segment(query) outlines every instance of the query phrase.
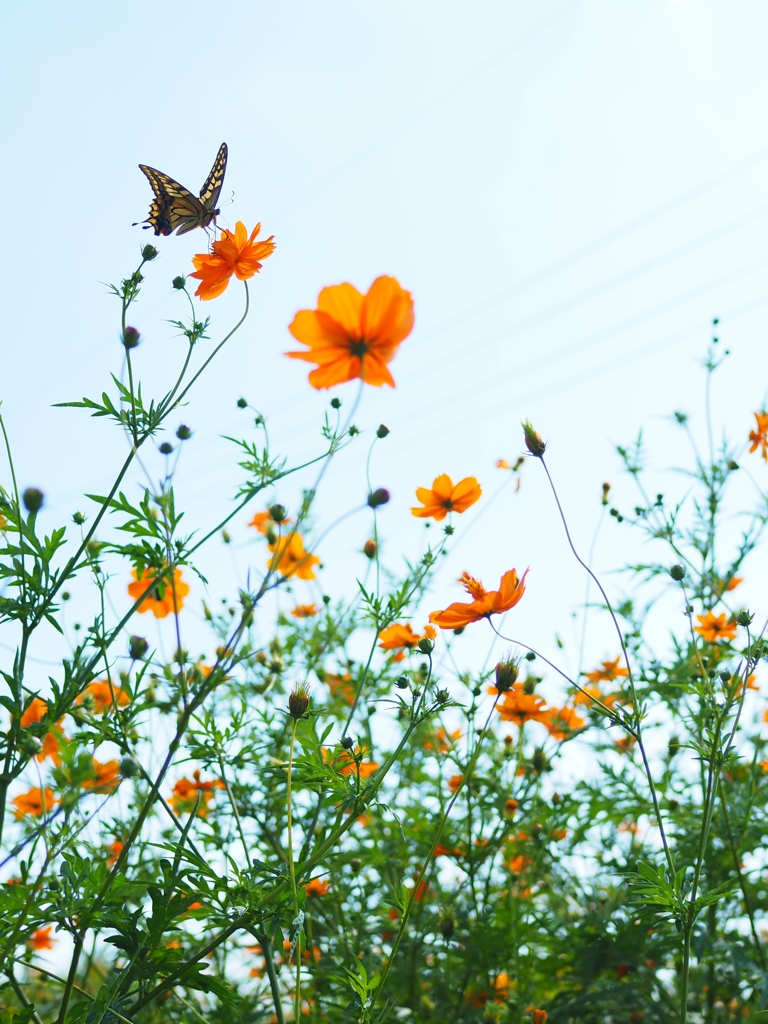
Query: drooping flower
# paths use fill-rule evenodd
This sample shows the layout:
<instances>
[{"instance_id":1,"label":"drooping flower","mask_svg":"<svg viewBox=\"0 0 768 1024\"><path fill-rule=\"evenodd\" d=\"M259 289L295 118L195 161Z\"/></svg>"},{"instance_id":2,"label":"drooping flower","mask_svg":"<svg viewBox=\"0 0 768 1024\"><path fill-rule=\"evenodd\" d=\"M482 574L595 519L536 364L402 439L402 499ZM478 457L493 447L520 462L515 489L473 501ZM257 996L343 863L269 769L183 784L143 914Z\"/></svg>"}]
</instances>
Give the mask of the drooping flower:
<instances>
[{"instance_id":1,"label":"drooping flower","mask_svg":"<svg viewBox=\"0 0 768 1024\"><path fill-rule=\"evenodd\" d=\"M40 928L33 932L28 941L29 946L36 951L53 949L55 941L51 935L53 924Z\"/></svg>"},{"instance_id":2,"label":"drooping flower","mask_svg":"<svg viewBox=\"0 0 768 1024\"><path fill-rule=\"evenodd\" d=\"M269 549L273 554L267 563L269 569L278 573L287 578L296 575L299 579L312 580L316 578L313 567L321 562L319 558L305 550L302 538L298 533L294 532L285 537L281 537L268 545Z\"/></svg>"},{"instance_id":3,"label":"drooping flower","mask_svg":"<svg viewBox=\"0 0 768 1024\"><path fill-rule=\"evenodd\" d=\"M83 788L99 793L110 793L117 789L120 783L120 765L118 760L112 760L102 763L93 757L93 777L85 780L83 784Z\"/></svg>"},{"instance_id":4,"label":"drooping flower","mask_svg":"<svg viewBox=\"0 0 768 1024\"><path fill-rule=\"evenodd\" d=\"M172 796L168 800L169 804L179 813L190 813L194 810L198 795L200 793L200 802L197 813L201 817L207 816L214 788L226 789L224 782L218 778L202 782L200 770L194 770L193 779L181 778L175 783Z\"/></svg>"},{"instance_id":5,"label":"drooping flower","mask_svg":"<svg viewBox=\"0 0 768 1024\"><path fill-rule=\"evenodd\" d=\"M521 727L528 721L548 722L549 713L544 700L532 693L526 693L520 683L516 683L513 688L507 691L500 702L496 705L496 709L503 720L510 721Z\"/></svg>"},{"instance_id":6,"label":"drooping flower","mask_svg":"<svg viewBox=\"0 0 768 1024\"><path fill-rule=\"evenodd\" d=\"M324 288L319 294L317 310L300 310L289 327L292 335L310 350L285 353L291 358L304 360L318 365L309 373L309 384L318 389L323 389L358 378L374 386L396 386L387 365L394 357L400 344L411 332L414 322L413 301L411 295L392 277L383 276L376 279L365 296L349 283Z\"/></svg>"},{"instance_id":7,"label":"drooping flower","mask_svg":"<svg viewBox=\"0 0 768 1024\"><path fill-rule=\"evenodd\" d=\"M624 667L619 667L620 657L610 661L605 661L601 662L601 668L584 674L592 683L598 683L604 681L611 681L628 676L628 670Z\"/></svg>"},{"instance_id":8,"label":"drooping flower","mask_svg":"<svg viewBox=\"0 0 768 1024\"><path fill-rule=\"evenodd\" d=\"M749 433L750 446L749 451L753 452L760 448L760 452L763 459L768 461L768 412L763 411L762 413L755 412L756 428Z\"/></svg>"},{"instance_id":9,"label":"drooping flower","mask_svg":"<svg viewBox=\"0 0 768 1024\"><path fill-rule=\"evenodd\" d=\"M327 895L331 888L330 884L327 880L319 878L314 878L304 885L304 890L307 896L321 897Z\"/></svg>"},{"instance_id":10,"label":"drooping flower","mask_svg":"<svg viewBox=\"0 0 768 1024\"><path fill-rule=\"evenodd\" d=\"M181 569L173 569L172 579L168 576L163 576L156 589L142 600L137 609L139 613L152 612L156 618L164 618L171 614L176 614L182 609L184 599L189 593L191 588L181 579ZM128 585L128 593L134 600L138 600L152 584L156 577L155 571L149 567L145 567L141 573L136 569L131 570L135 581Z\"/></svg>"},{"instance_id":11,"label":"drooping flower","mask_svg":"<svg viewBox=\"0 0 768 1024\"><path fill-rule=\"evenodd\" d=\"M263 260L269 257L276 247L272 236L265 240L256 241L262 225L258 223L249 236L246 227L241 221L237 221L234 233L224 229L219 240L214 242L210 253L198 254L193 257L193 263L196 269L190 276L201 281L195 293L201 300L210 300L223 293L233 275L243 281L250 279L261 269Z\"/></svg>"},{"instance_id":12,"label":"drooping flower","mask_svg":"<svg viewBox=\"0 0 768 1024\"><path fill-rule=\"evenodd\" d=\"M561 741L586 725L586 720L572 707L554 708L550 710L546 721L547 729L554 739Z\"/></svg>"},{"instance_id":13,"label":"drooping flower","mask_svg":"<svg viewBox=\"0 0 768 1024\"><path fill-rule=\"evenodd\" d=\"M432 518L436 521L443 521L449 512L463 513L481 498L481 487L475 477L468 477L461 480L455 485L447 474L443 474L434 479L432 488L417 488L416 495L423 507L412 508L411 511L414 516L422 518Z\"/></svg>"},{"instance_id":14,"label":"drooping flower","mask_svg":"<svg viewBox=\"0 0 768 1024\"><path fill-rule=\"evenodd\" d=\"M305 604L299 605L293 609L292 609L290 614L297 618L307 618L312 617L318 614L318 610L315 604Z\"/></svg>"},{"instance_id":15,"label":"drooping flower","mask_svg":"<svg viewBox=\"0 0 768 1024\"><path fill-rule=\"evenodd\" d=\"M15 808L14 817L18 820L28 815L39 817L49 812L60 801L55 796L52 789L46 786L44 790L39 787L33 787L25 793L20 794L11 801Z\"/></svg>"},{"instance_id":16,"label":"drooping flower","mask_svg":"<svg viewBox=\"0 0 768 1024\"><path fill-rule=\"evenodd\" d=\"M525 580L528 569L519 580L515 569L511 569L502 575L499 591L486 591L481 583L465 572L459 581L473 598L470 603L455 602L444 610L431 613L428 620L443 629L456 629L499 613L505 612L515 606L523 596L525 589Z\"/></svg>"},{"instance_id":17,"label":"drooping flower","mask_svg":"<svg viewBox=\"0 0 768 1024\"><path fill-rule=\"evenodd\" d=\"M700 634L706 642L715 643L720 639L733 640L736 636L738 627L735 621L727 621L725 612L717 616L710 610L703 616L696 615L699 625L694 627L694 631Z\"/></svg>"},{"instance_id":18,"label":"drooping flower","mask_svg":"<svg viewBox=\"0 0 768 1024\"><path fill-rule=\"evenodd\" d=\"M130 703L130 699L125 690L112 684L109 680L98 680L89 684L76 699L76 704L91 705L95 713L106 713Z\"/></svg>"}]
</instances>

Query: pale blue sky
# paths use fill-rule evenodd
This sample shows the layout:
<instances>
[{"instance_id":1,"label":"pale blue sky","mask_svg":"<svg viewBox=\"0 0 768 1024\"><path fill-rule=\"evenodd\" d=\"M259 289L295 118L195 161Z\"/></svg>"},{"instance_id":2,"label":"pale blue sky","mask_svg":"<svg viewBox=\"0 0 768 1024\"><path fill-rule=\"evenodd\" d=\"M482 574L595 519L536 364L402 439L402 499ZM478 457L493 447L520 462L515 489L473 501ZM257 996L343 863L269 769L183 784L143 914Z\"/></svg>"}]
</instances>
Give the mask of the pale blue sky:
<instances>
[{"instance_id":1,"label":"pale blue sky","mask_svg":"<svg viewBox=\"0 0 768 1024\"><path fill-rule=\"evenodd\" d=\"M101 390L120 367L117 304L100 284L129 274L146 234L130 224L147 216L151 190L136 164L148 163L199 189L222 140L230 149L221 225L261 222L279 245L254 285L254 313L181 416L196 432L181 464L179 491L190 504L189 525L207 529L226 508L237 478L234 453L218 436L244 430L234 403L241 393L268 415L275 447L299 458L314 450L327 395L309 393L305 365L281 356L293 344L286 329L296 309L313 306L320 287L348 280L365 290L378 274L394 274L416 297L416 327L392 366L398 389L369 390L357 419L366 438L328 474L318 508L320 529L364 497L363 450L381 420L393 429L374 459L373 483L391 488L394 500L381 517L390 556L417 551L422 527L408 513L415 489L442 473L479 476L488 499L501 481L495 459L515 457L521 448L519 419L528 415L551 442L551 461L582 548L592 539L604 478L633 505L611 449L645 426L652 441L666 437L661 418L679 407L701 417L703 378L695 361L704 354L713 315L733 355L715 390L715 408L745 438L768 383L768 128L768 8L757 0L524 0L473 4L427 0L179 3L139 0L127 5L9 0L2 6L2 190L7 202L3 281L3 409L16 451L20 483L45 489L52 522L85 505L79 494L102 490L125 443L115 430L51 404ZM584 593L581 576L569 561L537 466L529 465L517 498L495 501L440 569L432 608L460 598L454 579L466 568L494 585L505 568L531 566L529 594L517 610L521 632L548 646L554 629L569 636L568 611ZM202 231L164 240L134 320L144 336L136 365L159 389L183 354L166 321L185 313L169 282L206 243ZM249 565L262 566L263 551L215 548L202 561L215 593L243 582ZM370 532L363 517L329 536L322 551L330 590L361 563L344 555ZM219 335L240 313L242 293L235 287L205 309ZM607 569L627 550L611 522L595 557ZM355 400L354 384L338 390L346 405ZM147 454L147 466L158 473L161 457ZM677 442L659 460L679 458ZM614 655L608 640L594 655Z\"/></svg>"}]
</instances>

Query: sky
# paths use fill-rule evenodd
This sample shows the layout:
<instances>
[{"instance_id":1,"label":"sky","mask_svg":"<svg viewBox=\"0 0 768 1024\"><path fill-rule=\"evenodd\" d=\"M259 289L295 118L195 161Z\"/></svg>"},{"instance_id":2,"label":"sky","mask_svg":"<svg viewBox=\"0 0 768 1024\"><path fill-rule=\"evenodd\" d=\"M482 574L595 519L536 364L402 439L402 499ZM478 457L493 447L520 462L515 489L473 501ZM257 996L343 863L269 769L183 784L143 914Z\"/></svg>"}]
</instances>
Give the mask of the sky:
<instances>
[{"instance_id":1,"label":"sky","mask_svg":"<svg viewBox=\"0 0 768 1024\"><path fill-rule=\"evenodd\" d=\"M456 521L457 534L439 568L423 613L462 597L456 578L466 569L494 588L505 569L530 567L527 596L514 612L514 633L552 655L555 635L571 646L561 657L573 669L580 644L585 577L570 555L549 489L537 463L523 466L520 491L495 464L522 452L521 419L527 416L549 443L548 459L575 540L620 599L629 583L615 571L642 550L633 536L605 516L599 501L604 480L624 510L638 502L614 449L644 432L652 467L651 492L685 493L679 475L665 471L690 457L670 414L688 412L695 435L705 439L703 358L713 331L731 353L712 385L714 429L744 443L768 384L768 126L767 8L757 0L492 0L479 4L425 0L184 3L7 0L0 11L3 46L1 131L7 150L0 177L9 204L3 264L3 413L20 484L44 489L46 530L88 506L84 493L104 493L126 448L118 429L54 404L101 392L122 371L118 304L104 285L129 275L150 235L131 225L147 216L151 193L137 165L146 162L199 190L222 140L230 147L219 226L260 223L278 246L252 287L252 314L178 414L195 432L180 459L177 486L189 529L207 530L228 513L241 473L229 436L255 438L236 400L242 395L267 417L273 449L297 462L320 451L322 418L334 393L351 409L357 385L317 394L306 383L307 365L284 357L295 344L286 329L298 309L313 308L320 288L348 280L364 292L379 274L393 275L415 296L416 326L391 365L397 388L367 389L354 420L363 433L326 472L315 515L325 593L350 593L366 565L359 551L372 528L364 511L331 528L343 513L365 502L367 452L379 422L392 430L371 458L371 483L393 493L380 518L385 562L396 571L425 548L424 525L409 514L416 490L442 473L481 480L484 501ZM166 388L186 352L170 323L186 312L170 283L207 244L202 231L162 239L133 318L143 337L135 359L147 393ZM209 588L195 582L194 603L230 598L265 562L245 515L232 525L232 544L215 541L199 560ZM223 297L200 307L212 320L210 346L237 321L243 293L233 285ZM150 450L127 488L132 497L163 470L162 456ZM597 623L590 635L589 658L616 657L616 640ZM269 497L294 509L306 474ZM456 659L470 666L488 653L477 640L466 640ZM313 601L321 590L295 585L294 598ZM744 584L746 599L761 600L756 576Z\"/></svg>"}]
</instances>

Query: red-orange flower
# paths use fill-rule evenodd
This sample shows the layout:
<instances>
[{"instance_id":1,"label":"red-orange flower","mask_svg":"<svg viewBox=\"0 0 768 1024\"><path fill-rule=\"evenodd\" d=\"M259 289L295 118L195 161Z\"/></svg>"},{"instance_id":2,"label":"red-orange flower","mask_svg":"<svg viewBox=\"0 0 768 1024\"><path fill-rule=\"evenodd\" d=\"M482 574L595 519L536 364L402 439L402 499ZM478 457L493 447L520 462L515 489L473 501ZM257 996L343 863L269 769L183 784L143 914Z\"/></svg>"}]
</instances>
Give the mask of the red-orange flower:
<instances>
[{"instance_id":1,"label":"red-orange flower","mask_svg":"<svg viewBox=\"0 0 768 1024\"><path fill-rule=\"evenodd\" d=\"M289 327L292 335L310 349L306 352L287 352L289 357L318 364L309 374L309 384L318 389L324 389L356 378L375 386L396 386L387 365L394 357L400 344L411 332L414 322L413 301L411 295L392 277L383 276L376 279L365 296L349 283L324 288L319 294L317 310L300 310Z\"/></svg>"},{"instance_id":2,"label":"red-orange flower","mask_svg":"<svg viewBox=\"0 0 768 1024\"><path fill-rule=\"evenodd\" d=\"M751 443L749 451L753 452L760 448L762 458L768 462L768 413L764 411L761 413L754 413L756 421L756 429L749 432L749 439Z\"/></svg>"},{"instance_id":3,"label":"red-orange flower","mask_svg":"<svg viewBox=\"0 0 768 1024\"><path fill-rule=\"evenodd\" d=\"M304 890L307 896L321 897L327 895L331 888L329 883L327 880L319 878L314 878L304 885Z\"/></svg>"},{"instance_id":4,"label":"red-orange flower","mask_svg":"<svg viewBox=\"0 0 768 1024\"><path fill-rule=\"evenodd\" d=\"M50 935L54 925L50 925L45 927L37 929L29 938L28 942L32 949L36 951L45 950L54 948L54 938Z\"/></svg>"},{"instance_id":5,"label":"red-orange flower","mask_svg":"<svg viewBox=\"0 0 768 1024\"><path fill-rule=\"evenodd\" d=\"M241 221L237 221L234 233L224 229L219 240L214 242L210 253L198 254L193 257L193 263L196 269L190 276L201 281L195 293L202 301L212 299L223 293L233 275L243 281L251 278L261 269L263 260L270 256L275 248L274 235L263 241L256 241L262 225L258 223L249 237L245 226Z\"/></svg>"},{"instance_id":6,"label":"red-orange flower","mask_svg":"<svg viewBox=\"0 0 768 1024\"><path fill-rule=\"evenodd\" d=\"M292 609L290 614L298 618L308 618L317 615L318 611L317 606L313 603L311 604L305 604L299 605L293 609Z\"/></svg>"},{"instance_id":7,"label":"red-orange flower","mask_svg":"<svg viewBox=\"0 0 768 1024\"><path fill-rule=\"evenodd\" d=\"M120 784L119 760L111 760L103 764L93 757L93 777L83 782L83 788L100 793L113 792Z\"/></svg>"},{"instance_id":8,"label":"red-orange flower","mask_svg":"<svg viewBox=\"0 0 768 1024\"><path fill-rule=\"evenodd\" d=\"M465 572L459 580L473 599L470 603L455 602L444 610L431 613L428 620L443 629L455 629L495 614L505 612L515 606L523 596L525 589L525 579L528 569L518 581L516 570L512 569L506 572L501 578L499 590L487 592L481 583Z\"/></svg>"},{"instance_id":9,"label":"red-orange flower","mask_svg":"<svg viewBox=\"0 0 768 1024\"><path fill-rule=\"evenodd\" d=\"M42 740L42 747L35 757L40 763L49 756L56 765L60 765L62 760L59 750L59 741L62 737L61 724L63 720L63 716L56 723L52 723ZM46 715L48 710L47 702L36 696L21 715L20 723L22 728L26 728L33 724L41 722Z\"/></svg>"},{"instance_id":10,"label":"red-orange flower","mask_svg":"<svg viewBox=\"0 0 768 1024\"><path fill-rule=\"evenodd\" d=\"M358 746L354 756L351 751L343 750L334 755L330 755L326 748L322 748L323 757L327 761L331 762L336 771L343 775L359 774L361 778L366 778L374 774L380 764L370 761L356 761L355 756L361 757L365 753L364 749Z\"/></svg>"},{"instance_id":11,"label":"red-orange flower","mask_svg":"<svg viewBox=\"0 0 768 1024\"><path fill-rule=\"evenodd\" d=\"M521 684L517 683L513 688L505 692L502 701L497 704L496 709L503 720L511 721L521 727L528 721L548 722L549 713L545 707L545 701L534 694L525 693Z\"/></svg>"},{"instance_id":12,"label":"red-orange flower","mask_svg":"<svg viewBox=\"0 0 768 1024\"><path fill-rule=\"evenodd\" d=\"M20 721L21 727L25 728L32 724L40 722L46 714L48 707L47 702L36 696L23 712Z\"/></svg>"},{"instance_id":13,"label":"red-orange flower","mask_svg":"<svg viewBox=\"0 0 768 1024\"><path fill-rule=\"evenodd\" d=\"M137 609L139 613L152 612L156 618L164 618L171 614L176 614L183 606L183 599L190 593L190 588L181 578L181 569L173 569L172 580L169 575L165 576L154 591L143 599ZM155 570L147 566L140 575L137 569L131 570L135 581L128 586L128 593L135 600L139 599L156 578Z\"/></svg>"},{"instance_id":14,"label":"red-orange flower","mask_svg":"<svg viewBox=\"0 0 768 1024\"><path fill-rule=\"evenodd\" d=\"M351 675L348 673L343 676L330 673L326 673L321 680L328 686L330 693L332 699L341 699L350 706L354 703L356 691L355 687L351 680Z\"/></svg>"},{"instance_id":15,"label":"red-orange flower","mask_svg":"<svg viewBox=\"0 0 768 1024\"><path fill-rule=\"evenodd\" d=\"M320 563L320 558L306 551L300 534L294 532L286 537L282 537L267 546L273 554L267 563L269 568L285 577L296 575L299 579L310 580L317 578L312 567Z\"/></svg>"},{"instance_id":16,"label":"red-orange flower","mask_svg":"<svg viewBox=\"0 0 768 1024\"><path fill-rule=\"evenodd\" d=\"M411 509L413 516L424 518L433 518L437 521L443 521L450 511L462 513L481 498L481 488L476 478L468 477L461 480L455 485L447 474L443 474L434 479L432 488L417 488L416 495L423 507Z\"/></svg>"},{"instance_id":17,"label":"red-orange flower","mask_svg":"<svg viewBox=\"0 0 768 1024\"><path fill-rule=\"evenodd\" d=\"M709 611L703 616L696 616L700 625L694 627L694 631L700 634L704 640L710 643L715 643L721 639L732 640L736 637L737 625L734 621L727 621L725 612L716 617L713 612Z\"/></svg>"},{"instance_id":18,"label":"red-orange flower","mask_svg":"<svg viewBox=\"0 0 768 1024\"><path fill-rule=\"evenodd\" d=\"M120 840L116 839L107 847L109 854L106 860L107 867L112 867L117 861L124 848L124 843Z\"/></svg>"},{"instance_id":19,"label":"red-orange flower","mask_svg":"<svg viewBox=\"0 0 768 1024\"><path fill-rule=\"evenodd\" d=\"M76 699L76 704L92 704L94 710L98 713L105 713L128 704L131 700L125 690L112 684L107 679L91 682Z\"/></svg>"},{"instance_id":20,"label":"red-orange flower","mask_svg":"<svg viewBox=\"0 0 768 1024\"><path fill-rule=\"evenodd\" d=\"M594 683L598 683L602 681L611 681L628 676L628 670L624 667L619 667L620 657L610 661L605 661L601 662L601 668L593 672L585 673L586 678Z\"/></svg>"},{"instance_id":21,"label":"red-orange flower","mask_svg":"<svg viewBox=\"0 0 768 1024\"><path fill-rule=\"evenodd\" d=\"M14 816L18 820L28 815L39 817L49 812L60 801L54 795L53 791L47 786L44 790L39 787L34 787L25 793L19 795L11 801L15 809Z\"/></svg>"},{"instance_id":22,"label":"red-orange flower","mask_svg":"<svg viewBox=\"0 0 768 1024\"><path fill-rule=\"evenodd\" d=\"M555 740L565 740L571 733L580 729L586 725L586 720L573 708L550 709L546 724L548 730Z\"/></svg>"},{"instance_id":23,"label":"red-orange flower","mask_svg":"<svg viewBox=\"0 0 768 1024\"><path fill-rule=\"evenodd\" d=\"M459 788L462 783L463 779L463 775L459 774L452 776L447 780L447 784L450 790L455 793Z\"/></svg>"},{"instance_id":24,"label":"red-orange flower","mask_svg":"<svg viewBox=\"0 0 768 1024\"><path fill-rule=\"evenodd\" d=\"M209 805L213 795L213 788L226 789L225 784L218 779L200 782L201 772L195 769L192 780L185 778L179 779L174 786L173 793L167 802L179 813L191 813L194 809L199 792L200 802L197 814L201 817L206 817L209 809Z\"/></svg>"}]
</instances>

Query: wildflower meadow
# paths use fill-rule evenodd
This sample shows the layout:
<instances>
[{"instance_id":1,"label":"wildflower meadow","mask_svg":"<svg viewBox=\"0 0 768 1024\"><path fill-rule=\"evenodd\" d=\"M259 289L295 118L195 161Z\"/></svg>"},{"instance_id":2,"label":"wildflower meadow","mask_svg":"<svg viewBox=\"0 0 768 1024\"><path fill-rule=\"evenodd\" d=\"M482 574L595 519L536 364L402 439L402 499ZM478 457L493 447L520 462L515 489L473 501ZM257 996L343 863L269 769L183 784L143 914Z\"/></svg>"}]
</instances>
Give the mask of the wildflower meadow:
<instances>
[{"instance_id":1,"label":"wildflower meadow","mask_svg":"<svg viewBox=\"0 0 768 1024\"><path fill-rule=\"evenodd\" d=\"M303 310L286 310L285 356L308 365L307 388L328 393L308 460L273 448L268 417L231 382L243 432L228 441L240 483L204 530L187 522L177 483L195 470L195 406L205 401L206 370L224 348L245 344L254 292L267 288L281 244L252 220L217 229L212 201L170 193L160 172L143 168L156 194L137 267L111 288L118 338L99 393L62 402L61 418L88 417L126 442L106 494L82 494L81 510L58 522L46 505L45 483L20 490L11 429L2 417L0 608L3 641L0 747L0 1020L5 1024L436 1022L442 1024L707 1024L768 1019L768 893L767 608L742 608L739 589L758 557L767 523L768 414L746 381L743 435L724 438L719 422L718 370L727 353L717 335L701 343L707 422L670 410L668 429L687 445L688 462L673 466L639 439L620 447L605 476L622 471L636 494L632 507L614 507L611 487L563 495L548 465L547 425L524 420L509 444L519 455L458 480L439 445L412 500L411 516L424 522L424 546L408 551L392 518L381 520L391 493L371 477L371 461L395 425L369 421L368 390L398 386L397 354L416 331L418 298L391 272L358 283L318 281ZM468 564L447 604L430 593L435 568L483 506L491 473L508 474L516 502L528 501L526 479L538 473L587 591L572 595L581 623L599 622L610 645L599 655L567 651L553 620L550 645L534 647L515 622L534 574L523 534L510 534L516 555L482 582ZM322 584L324 530L314 506L337 459L356 465L364 496L335 494L335 509L366 523L367 541L350 545L350 577L338 593ZM156 394L141 380L140 359L149 326L140 298L147 279L162 274L177 303L177 373ZM237 529L247 533L248 586L211 602L198 555ZM603 579L571 532L567 507L591 502L596 527L627 539L628 558ZM199 225L200 251L190 266L174 266L175 236ZM466 671L456 652L467 639L496 652ZM238 289L242 308L233 326L217 315L216 298Z\"/></svg>"}]
</instances>

